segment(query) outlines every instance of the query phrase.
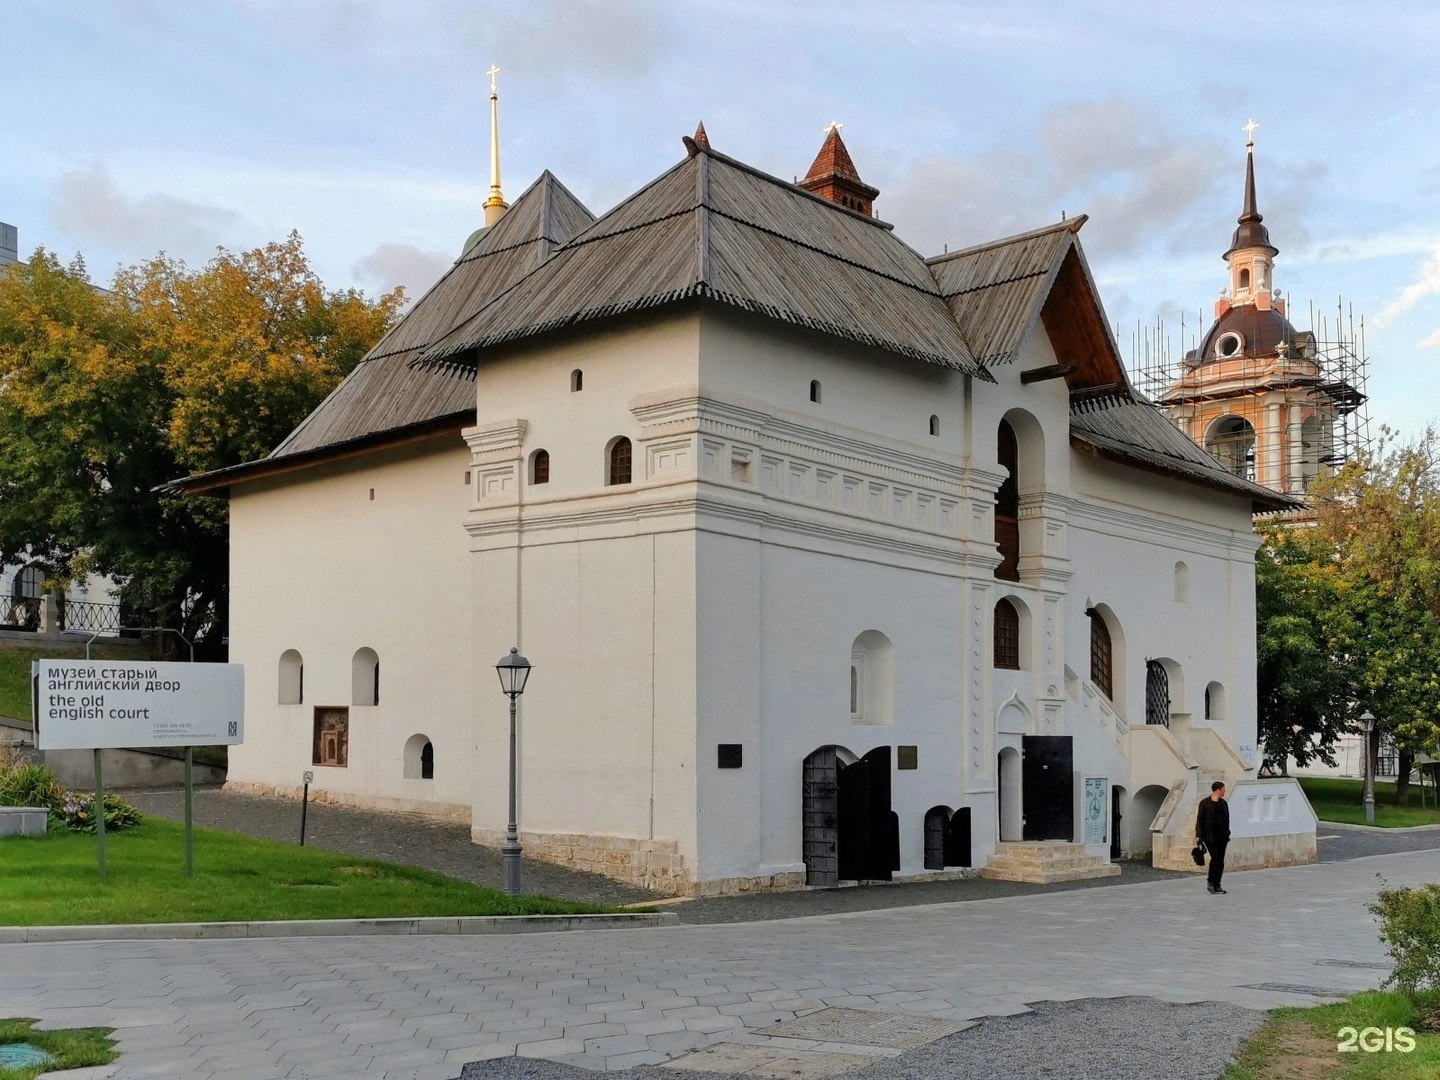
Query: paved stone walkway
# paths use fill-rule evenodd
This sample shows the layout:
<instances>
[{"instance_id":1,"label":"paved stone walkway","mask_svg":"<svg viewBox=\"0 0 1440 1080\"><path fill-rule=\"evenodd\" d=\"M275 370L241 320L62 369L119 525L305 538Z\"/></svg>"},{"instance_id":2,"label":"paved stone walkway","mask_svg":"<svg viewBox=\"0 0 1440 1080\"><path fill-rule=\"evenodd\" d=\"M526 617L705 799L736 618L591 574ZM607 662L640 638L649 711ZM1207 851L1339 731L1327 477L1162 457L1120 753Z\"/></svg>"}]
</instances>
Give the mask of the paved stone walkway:
<instances>
[{"instance_id":1,"label":"paved stone walkway","mask_svg":"<svg viewBox=\"0 0 1440 1080\"><path fill-rule=\"evenodd\" d=\"M1208 896L1194 877L983 901L735 925L526 935L522 937L75 943L0 946L0 1014L38 1017L44 1026L116 1025L122 1055L114 1077L259 1080L373 1077L383 1080L454 1080L464 1062L515 1055L612 1070L659 1063L712 1042L771 1044L766 1028L827 1007L849 1007L957 1020L1024 1012L1027 1002L1137 996L1177 1003L1217 1000L1253 1010L1353 991L1378 983L1385 959L1365 905L1375 896L1377 871L1393 884L1414 884L1440 877L1440 861L1428 851L1226 876L1229 896Z\"/></svg>"}]
</instances>

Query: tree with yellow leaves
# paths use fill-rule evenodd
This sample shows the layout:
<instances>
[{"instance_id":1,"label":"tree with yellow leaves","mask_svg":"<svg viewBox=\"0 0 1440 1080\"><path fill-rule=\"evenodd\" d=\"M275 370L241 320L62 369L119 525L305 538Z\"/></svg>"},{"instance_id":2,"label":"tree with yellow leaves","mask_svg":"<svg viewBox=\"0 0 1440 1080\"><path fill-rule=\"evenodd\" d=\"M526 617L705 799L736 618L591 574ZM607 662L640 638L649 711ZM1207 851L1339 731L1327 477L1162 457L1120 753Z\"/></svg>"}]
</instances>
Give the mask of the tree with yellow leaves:
<instances>
[{"instance_id":1,"label":"tree with yellow leaves","mask_svg":"<svg viewBox=\"0 0 1440 1080\"><path fill-rule=\"evenodd\" d=\"M399 289L372 302L355 290L327 291L310 267L298 234L239 255L223 249L200 271L163 256L118 272L109 291L92 286L79 259L67 266L45 251L0 273L0 559L13 563L25 550L41 555L56 579L93 571L120 581L123 599L160 625L178 628L189 638L218 641L226 630L227 508L219 501L187 499L155 489L168 480L264 457L312 410L394 322L404 299Z\"/></svg>"}]
</instances>

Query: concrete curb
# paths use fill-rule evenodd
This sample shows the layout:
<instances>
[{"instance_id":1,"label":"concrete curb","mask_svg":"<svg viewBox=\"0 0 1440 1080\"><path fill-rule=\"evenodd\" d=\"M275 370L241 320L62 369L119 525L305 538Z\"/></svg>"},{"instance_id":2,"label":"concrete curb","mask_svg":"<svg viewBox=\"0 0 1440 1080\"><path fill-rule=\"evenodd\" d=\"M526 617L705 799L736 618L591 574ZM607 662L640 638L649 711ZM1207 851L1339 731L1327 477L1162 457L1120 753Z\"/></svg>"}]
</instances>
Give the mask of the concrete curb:
<instances>
[{"instance_id":1,"label":"concrete curb","mask_svg":"<svg viewBox=\"0 0 1440 1080\"><path fill-rule=\"evenodd\" d=\"M480 935L552 932L577 930L650 928L678 924L679 918L674 912L644 912L631 914L604 914L399 918L264 921L254 922L176 923L16 927L0 927L0 944L94 941L229 939L330 936Z\"/></svg>"}]
</instances>

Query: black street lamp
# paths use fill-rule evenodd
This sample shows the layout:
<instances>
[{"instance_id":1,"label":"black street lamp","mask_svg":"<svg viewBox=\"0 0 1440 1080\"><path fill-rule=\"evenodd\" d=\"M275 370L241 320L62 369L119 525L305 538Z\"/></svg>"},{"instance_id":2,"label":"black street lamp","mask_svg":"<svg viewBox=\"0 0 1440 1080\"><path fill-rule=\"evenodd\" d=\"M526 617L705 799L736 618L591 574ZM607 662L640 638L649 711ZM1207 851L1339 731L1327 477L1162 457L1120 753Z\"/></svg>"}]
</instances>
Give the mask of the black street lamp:
<instances>
[{"instance_id":1,"label":"black street lamp","mask_svg":"<svg viewBox=\"0 0 1440 1080\"><path fill-rule=\"evenodd\" d=\"M1365 820L1367 825L1374 825L1375 813L1374 776L1375 772L1373 732L1376 716L1367 708L1360 717L1365 726L1365 739L1364 756L1365 766L1364 789L1364 802Z\"/></svg>"},{"instance_id":2,"label":"black street lamp","mask_svg":"<svg viewBox=\"0 0 1440 1080\"><path fill-rule=\"evenodd\" d=\"M513 647L495 666L504 693L509 697L509 789L508 818L505 841L501 849L505 893L514 897L521 894L521 862L522 848L518 838L517 807L517 779L516 728L517 699L524 691L531 669L529 661L518 653L518 647Z\"/></svg>"}]
</instances>

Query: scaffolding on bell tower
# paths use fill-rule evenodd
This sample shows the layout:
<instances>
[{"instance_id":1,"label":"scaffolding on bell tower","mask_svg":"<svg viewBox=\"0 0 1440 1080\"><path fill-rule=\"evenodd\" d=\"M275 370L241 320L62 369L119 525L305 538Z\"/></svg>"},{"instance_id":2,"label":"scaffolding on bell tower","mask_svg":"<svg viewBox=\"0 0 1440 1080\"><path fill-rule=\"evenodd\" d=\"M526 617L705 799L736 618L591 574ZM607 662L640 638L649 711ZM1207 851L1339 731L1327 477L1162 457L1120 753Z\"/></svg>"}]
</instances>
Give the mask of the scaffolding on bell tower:
<instances>
[{"instance_id":1,"label":"scaffolding on bell tower","mask_svg":"<svg viewBox=\"0 0 1440 1080\"><path fill-rule=\"evenodd\" d=\"M1285 318L1285 301L1277 292L1272 303L1279 318L1264 325L1281 327L1277 341L1260 349L1224 321L1181 316L1178 332L1161 317L1151 325L1135 324L1128 363L1132 383L1198 444L1212 452L1232 472L1283 493L1303 497L1316 478L1329 474L1370 448L1366 385L1368 372L1364 319L1340 298L1332 316L1309 305L1310 331L1296 331ZM1224 295L1216 309L1229 308Z\"/></svg>"}]
</instances>

